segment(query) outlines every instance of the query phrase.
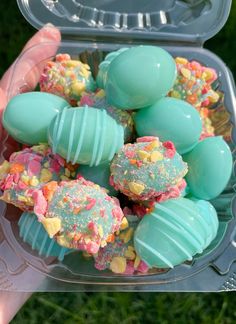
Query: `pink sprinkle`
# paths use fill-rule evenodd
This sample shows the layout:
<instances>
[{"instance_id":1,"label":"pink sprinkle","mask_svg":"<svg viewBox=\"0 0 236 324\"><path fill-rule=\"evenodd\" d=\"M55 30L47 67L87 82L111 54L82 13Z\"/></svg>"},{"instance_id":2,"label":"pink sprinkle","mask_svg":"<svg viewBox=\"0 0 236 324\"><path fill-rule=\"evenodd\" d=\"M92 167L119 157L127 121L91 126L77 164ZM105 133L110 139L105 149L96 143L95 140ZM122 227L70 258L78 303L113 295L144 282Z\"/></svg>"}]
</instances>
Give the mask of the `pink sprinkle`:
<instances>
[{"instance_id":1,"label":"pink sprinkle","mask_svg":"<svg viewBox=\"0 0 236 324\"><path fill-rule=\"evenodd\" d=\"M34 201L34 212L37 216L41 216L45 215L47 208L47 202L41 190L36 190L32 193L32 197Z\"/></svg>"},{"instance_id":2,"label":"pink sprinkle","mask_svg":"<svg viewBox=\"0 0 236 324\"><path fill-rule=\"evenodd\" d=\"M91 243L90 241L87 245L86 243L86 250L88 253L95 254L97 253L99 249L99 245L96 243L91 241Z\"/></svg>"},{"instance_id":3,"label":"pink sprinkle","mask_svg":"<svg viewBox=\"0 0 236 324\"><path fill-rule=\"evenodd\" d=\"M51 165L50 165L53 172L57 173L58 175L60 172L61 166L58 161L54 159L54 160L51 161Z\"/></svg>"},{"instance_id":4,"label":"pink sprinkle","mask_svg":"<svg viewBox=\"0 0 236 324\"><path fill-rule=\"evenodd\" d=\"M60 165L64 167L65 163L65 161L60 155L56 154L55 153L54 157L58 162Z\"/></svg>"},{"instance_id":5,"label":"pink sprinkle","mask_svg":"<svg viewBox=\"0 0 236 324\"><path fill-rule=\"evenodd\" d=\"M13 173L13 180L15 184L18 184L20 178L20 174L19 173L15 173L14 175Z\"/></svg>"},{"instance_id":6,"label":"pink sprinkle","mask_svg":"<svg viewBox=\"0 0 236 324\"><path fill-rule=\"evenodd\" d=\"M132 215L133 214L131 209L127 207L124 207L123 212L125 216Z\"/></svg>"},{"instance_id":7,"label":"pink sprinkle","mask_svg":"<svg viewBox=\"0 0 236 324\"><path fill-rule=\"evenodd\" d=\"M88 223L87 227L93 234L97 235L98 234L98 230L97 225L93 222L92 221Z\"/></svg>"},{"instance_id":8,"label":"pink sprinkle","mask_svg":"<svg viewBox=\"0 0 236 324\"><path fill-rule=\"evenodd\" d=\"M144 273L146 273L147 272L149 268L145 262L141 260L137 268L138 271Z\"/></svg>"},{"instance_id":9,"label":"pink sprinkle","mask_svg":"<svg viewBox=\"0 0 236 324\"><path fill-rule=\"evenodd\" d=\"M100 216L103 218L105 215L105 208L101 208L100 211Z\"/></svg>"},{"instance_id":10,"label":"pink sprinkle","mask_svg":"<svg viewBox=\"0 0 236 324\"><path fill-rule=\"evenodd\" d=\"M141 167L143 163L141 162L143 161L137 160L136 163L137 166L140 167Z\"/></svg>"},{"instance_id":11,"label":"pink sprinkle","mask_svg":"<svg viewBox=\"0 0 236 324\"><path fill-rule=\"evenodd\" d=\"M135 270L134 267L133 262L128 261L126 265L126 268L124 272L122 273L128 275L132 275L133 274Z\"/></svg>"},{"instance_id":12,"label":"pink sprinkle","mask_svg":"<svg viewBox=\"0 0 236 324\"><path fill-rule=\"evenodd\" d=\"M138 138L136 140L137 143L142 142L150 142L154 141L159 140L159 138L154 136L146 136Z\"/></svg>"},{"instance_id":13,"label":"pink sprinkle","mask_svg":"<svg viewBox=\"0 0 236 324\"><path fill-rule=\"evenodd\" d=\"M209 106L210 102L210 101L207 97L201 104L202 107L206 107Z\"/></svg>"},{"instance_id":14,"label":"pink sprinkle","mask_svg":"<svg viewBox=\"0 0 236 324\"><path fill-rule=\"evenodd\" d=\"M96 203L96 199L94 198L92 198L88 197L87 200L89 203L90 204L86 205L85 209L88 210L92 209Z\"/></svg>"},{"instance_id":15,"label":"pink sprinkle","mask_svg":"<svg viewBox=\"0 0 236 324\"><path fill-rule=\"evenodd\" d=\"M28 175L31 176L38 175L40 173L41 169L41 165L38 161L34 160L30 160L32 161L29 161L28 168Z\"/></svg>"},{"instance_id":16,"label":"pink sprinkle","mask_svg":"<svg viewBox=\"0 0 236 324\"><path fill-rule=\"evenodd\" d=\"M94 100L87 95L85 95L81 97L80 101L80 105L84 106L83 105L93 106L94 104Z\"/></svg>"},{"instance_id":17,"label":"pink sprinkle","mask_svg":"<svg viewBox=\"0 0 236 324\"><path fill-rule=\"evenodd\" d=\"M128 150L130 151L125 151L125 156L130 159L134 158L136 154L135 151L134 151Z\"/></svg>"},{"instance_id":18,"label":"pink sprinkle","mask_svg":"<svg viewBox=\"0 0 236 324\"><path fill-rule=\"evenodd\" d=\"M18 184L18 188L21 190L23 190L27 189L27 186L23 181L19 180Z\"/></svg>"},{"instance_id":19,"label":"pink sprinkle","mask_svg":"<svg viewBox=\"0 0 236 324\"><path fill-rule=\"evenodd\" d=\"M116 207L117 208L113 208L112 211L112 216L118 220L119 221L121 221L124 216L122 210L120 208Z\"/></svg>"},{"instance_id":20,"label":"pink sprinkle","mask_svg":"<svg viewBox=\"0 0 236 324\"><path fill-rule=\"evenodd\" d=\"M166 149L165 153L164 154L165 157L169 158L173 158L176 152L176 150L174 144L170 141L166 141L168 142L164 142L163 145Z\"/></svg>"}]
</instances>

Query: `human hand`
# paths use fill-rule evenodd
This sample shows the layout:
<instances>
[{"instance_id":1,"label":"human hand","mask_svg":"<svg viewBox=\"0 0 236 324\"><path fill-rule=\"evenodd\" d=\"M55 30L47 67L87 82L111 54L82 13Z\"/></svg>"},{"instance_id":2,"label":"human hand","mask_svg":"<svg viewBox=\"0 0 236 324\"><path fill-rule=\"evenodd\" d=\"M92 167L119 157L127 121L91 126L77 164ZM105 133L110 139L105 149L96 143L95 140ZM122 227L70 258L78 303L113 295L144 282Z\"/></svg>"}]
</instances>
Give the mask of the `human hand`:
<instances>
[{"instance_id":1,"label":"human hand","mask_svg":"<svg viewBox=\"0 0 236 324\"><path fill-rule=\"evenodd\" d=\"M19 57L6 72L0 81L0 117L10 98L19 93L19 88L21 91L29 91L34 89L38 82L42 69L45 60L55 55L55 54L60 43L61 37L59 30L49 23L40 30L28 41ZM11 320L26 301L30 297L31 293L26 292L4 291L4 277L11 282L11 276L3 265L5 264L4 260L7 255L7 251L4 247L1 235L1 225L0 227L0 290L2 290L0 293L0 323L3 324L7 323ZM7 149L6 155L8 155L17 149L17 144L13 139L8 136L0 123L0 141L5 141L4 145ZM37 272L35 272L30 268L28 268L22 272L20 280L23 280L22 276L30 276L29 271L33 272L33 276L37 276ZM39 44L45 44L40 48ZM35 282L38 282L37 278L35 278ZM24 88L27 84L27 89ZM11 87L11 92L8 91Z\"/></svg>"}]
</instances>

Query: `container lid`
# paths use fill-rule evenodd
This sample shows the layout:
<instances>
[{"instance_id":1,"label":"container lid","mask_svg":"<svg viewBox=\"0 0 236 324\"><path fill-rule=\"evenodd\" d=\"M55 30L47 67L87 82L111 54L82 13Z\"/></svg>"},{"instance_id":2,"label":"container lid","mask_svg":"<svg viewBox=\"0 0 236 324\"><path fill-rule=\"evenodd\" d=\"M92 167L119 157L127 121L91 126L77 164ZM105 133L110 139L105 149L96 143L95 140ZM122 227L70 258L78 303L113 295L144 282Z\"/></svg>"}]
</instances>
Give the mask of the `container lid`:
<instances>
[{"instance_id":1,"label":"container lid","mask_svg":"<svg viewBox=\"0 0 236 324\"><path fill-rule=\"evenodd\" d=\"M135 41L156 40L170 43L176 42L200 44L215 35L224 25L229 15L232 0L123 0L21 0L17 0L20 9L25 17L34 27L39 28L45 24L50 22L60 29L64 38L73 38L89 40L100 40L109 39L110 42L116 42L120 39L125 39L130 42Z\"/></svg>"}]
</instances>

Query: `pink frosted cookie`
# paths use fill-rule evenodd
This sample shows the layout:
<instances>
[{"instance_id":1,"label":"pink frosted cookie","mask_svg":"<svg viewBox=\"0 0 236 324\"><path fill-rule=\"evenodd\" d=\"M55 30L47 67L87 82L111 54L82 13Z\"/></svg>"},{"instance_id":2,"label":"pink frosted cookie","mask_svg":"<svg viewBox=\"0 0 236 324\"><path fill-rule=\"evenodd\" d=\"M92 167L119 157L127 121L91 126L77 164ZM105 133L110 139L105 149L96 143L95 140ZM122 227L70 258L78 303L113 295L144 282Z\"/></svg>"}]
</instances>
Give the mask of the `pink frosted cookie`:
<instances>
[{"instance_id":1,"label":"pink frosted cookie","mask_svg":"<svg viewBox=\"0 0 236 324\"><path fill-rule=\"evenodd\" d=\"M138 224L138 218L135 216L127 216L128 222L124 224L121 231L116 235L114 235L113 240L104 247L100 249L94 257L95 261L95 268L99 270L109 269L114 273L130 275L136 272L140 272L145 273L148 271L148 267L139 257L136 253L134 248L133 241L133 235L134 231Z\"/></svg>"},{"instance_id":2,"label":"pink frosted cookie","mask_svg":"<svg viewBox=\"0 0 236 324\"><path fill-rule=\"evenodd\" d=\"M56 181L67 180L75 175L75 166L67 165L64 159L57 155L52 154L51 148L45 144L40 145L31 147L15 153L11 154L9 161L4 161L0 167L0 187L3 192L1 199L18 207L23 210L33 211L35 208L35 203L38 202L39 209L44 209L45 207L42 191L48 191L51 186L51 189Z\"/></svg>"},{"instance_id":3,"label":"pink frosted cookie","mask_svg":"<svg viewBox=\"0 0 236 324\"><path fill-rule=\"evenodd\" d=\"M177 77L174 85L172 89L169 93L169 96L175 98L184 100L188 102L197 108L206 107L219 100L219 95L213 90L211 85L217 78L217 74L215 70L211 68L203 66L199 62L195 61L189 61L185 58L181 57L177 57L175 60L177 68Z\"/></svg>"},{"instance_id":4,"label":"pink frosted cookie","mask_svg":"<svg viewBox=\"0 0 236 324\"><path fill-rule=\"evenodd\" d=\"M40 78L40 83L39 81L41 91L51 93L65 98L71 105L75 106L81 95L85 91L94 91L96 87L93 78L91 74L90 67L78 60L72 60L69 54L58 54L53 61L49 61L46 65Z\"/></svg>"},{"instance_id":5,"label":"pink frosted cookie","mask_svg":"<svg viewBox=\"0 0 236 324\"><path fill-rule=\"evenodd\" d=\"M136 143L124 145L115 156L111 164L111 173L110 182L116 190L118 190L133 200L138 201L147 201L151 200L158 201L162 201L171 197L178 197L185 186L185 182L183 179L188 170L187 165L176 151L172 142L167 142L161 143L157 137L146 136L146 137L138 138Z\"/></svg>"},{"instance_id":6,"label":"pink frosted cookie","mask_svg":"<svg viewBox=\"0 0 236 324\"><path fill-rule=\"evenodd\" d=\"M48 203L47 210L41 218L43 224L50 237L54 237L58 244L67 248L72 248L82 250L92 254L97 253L100 247L104 247L110 239L110 236L119 229L122 223L124 215L119 205L118 200L107 195L105 190L99 186L81 177L77 180L68 181L59 183L57 188L54 192L52 198Z\"/></svg>"}]
</instances>

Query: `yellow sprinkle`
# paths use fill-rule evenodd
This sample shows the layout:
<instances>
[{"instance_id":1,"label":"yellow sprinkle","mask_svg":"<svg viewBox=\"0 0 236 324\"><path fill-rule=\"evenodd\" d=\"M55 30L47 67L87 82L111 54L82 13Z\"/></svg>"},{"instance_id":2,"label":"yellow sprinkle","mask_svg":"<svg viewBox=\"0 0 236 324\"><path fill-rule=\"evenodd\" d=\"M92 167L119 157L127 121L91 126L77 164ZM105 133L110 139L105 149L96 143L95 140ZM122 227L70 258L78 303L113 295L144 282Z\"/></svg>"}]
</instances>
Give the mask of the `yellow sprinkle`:
<instances>
[{"instance_id":1,"label":"yellow sprinkle","mask_svg":"<svg viewBox=\"0 0 236 324\"><path fill-rule=\"evenodd\" d=\"M183 64L187 64L188 63L187 59L186 59L182 57L176 57L175 59L176 63Z\"/></svg>"},{"instance_id":2,"label":"yellow sprinkle","mask_svg":"<svg viewBox=\"0 0 236 324\"><path fill-rule=\"evenodd\" d=\"M24 174L21 175L21 180L24 184L29 185L30 179L30 177Z\"/></svg>"},{"instance_id":3,"label":"yellow sprinkle","mask_svg":"<svg viewBox=\"0 0 236 324\"><path fill-rule=\"evenodd\" d=\"M135 194L138 195L142 193L144 191L145 187L144 185L139 183L133 182L129 182L128 185L130 191Z\"/></svg>"},{"instance_id":4,"label":"yellow sprinkle","mask_svg":"<svg viewBox=\"0 0 236 324\"><path fill-rule=\"evenodd\" d=\"M191 71L185 68L181 68L181 72L184 77L188 79L192 78L191 77Z\"/></svg>"},{"instance_id":5,"label":"yellow sprinkle","mask_svg":"<svg viewBox=\"0 0 236 324\"><path fill-rule=\"evenodd\" d=\"M49 168L49 161L48 161L44 163L44 167L47 168Z\"/></svg>"},{"instance_id":6,"label":"yellow sprinkle","mask_svg":"<svg viewBox=\"0 0 236 324\"><path fill-rule=\"evenodd\" d=\"M89 71L83 67L81 67L81 69L80 74L86 78L87 80L89 78L90 72L91 71Z\"/></svg>"},{"instance_id":7,"label":"yellow sprinkle","mask_svg":"<svg viewBox=\"0 0 236 324\"><path fill-rule=\"evenodd\" d=\"M129 225L128 221L126 217L125 216L122 220L122 222L120 228L122 230L126 229Z\"/></svg>"},{"instance_id":8,"label":"yellow sprinkle","mask_svg":"<svg viewBox=\"0 0 236 324\"><path fill-rule=\"evenodd\" d=\"M60 178L62 181L68 181L69 179L69 178L63 175L61 175Z\"/></svg>"},{"instance_id":9,"label":"yellow sprinkle","mask_svg":"<svg viewBox=\"0 0 236 324\"><path fill-rule=\"evenodd\" d=\"M29 206L33 206L34 204L34 203L31 197L29 197L18 195L17 199L19 199L17 200L25 203L25 204Z\"/></svg>"},{"instance_id":10,"label":"yellow sprinkle","mask_svg":"<svg viewBox=\"0 0 236 324\"><path fill-rule=\"evenodd\" d=\"M123 240L124 243L128 243L131 239L133 235L134 230L132 229L134 228L129 228L127 231L123 232L119 235L120 239Z\"/></svg>"},{"instance_id":11,"label":"yellow sprinkle","mask_svg":"<svg viewBox=\"0 0 236 324\"><path fill-rule=\"evenodd\" d=\"M110 270L115 273L124 273L126 269L126 259L123 257L114 257L111 262L110 265Z\"/></svg>"},{"instance_id":12,"label":"yellow sprinkle","mask_svg":"<svg viewBox=\"0 0 236 324\"><path fill-rule=\"evenodd\" d=\"M151 151L152 150L159 147L160 145L160 144L159 140L155 140L151 142L146 146L147 149Z\"/></svg>"},{"instance_id":13,"label":"yellow sprinkle","mask_svg":"<svg viewBox=\"0 0 236 324\"><path fill-rule=\"evenodd\" d=\"M129 249L127 249L124 254L125 257L130 260L134 260L136 258L136 254L133 250Z\"/></svg>"},{"instance_id":14,"label":"yellow sprinkle","mask_svg":"<svg viewBox=\"0 0 236 324\"><path fill-rule=\"evenodd\" d=\"M65 247L69 248L71 247L68 240L66 239L64 235L60 235L62 236L56 236L56 240L59 245Z\"/></svg>"},{"instance_id":15,"label":"yellow sprinkle","mask_svg":"<svg viewBox=\"0 0 236 324\"><path fill-rule=\"evenodd\" d=\"M81 94L84 90L85 92L85 84L84 84L80 82L76 82L71 85L71 89L72 93L77 94Z\"/></svg>"},{"instance_id":16,"label":"yellow sprinkle","mask_svg":"<svg viewBox=\"0 0 236 324\"><path fill-rule=\"evenodd\" d=\"M103 228L100 224L98 227L98 233L101 238L105 235L104 234Z\"/></svg>"},{"instance_id":17,"label":"yellow sprinkle","mask_svg":"<svg viewBox=\"0 0 236 324\"><path fill-rule=\"evenodd\" d=\"M43 168L41 171L40 180L40 182L47 182L51 181L52 177L52 173L47 169Z\"/></svg>"},{"instance_id":18,"label":"yellow sprinkle","mask_svg":"<svg viewBox=\"0 0 236 324\"><path fill-rule=\"evenodd\" d=\"M50 238L53 238L54 235L60 231L61 227L61 220L59 218L55 217L51 218L44 218L42 222L42 224L47 232Z\"/></svg>"},{"instance_id":19,"label":"yellow sprinkle","mask_svg":"<svg viewBox=\"0 0 236 324\"><path fill-rule=\"evenodd\" d=\"M36 176L33 176L32 179L31 178L29 182L31 186L36 187L39 183L39 182Z\"/></svg>"},{"instance_id":20,"label":"yellow sprinkle","mask_svg":"<svg viewBox=\"0 0 236 324\"><path fill-rule=\"evenodd\" d=\"M82 64L81 63L81 62L74 60L68 60L66 63L67 67L76 67Z\"/></svg>"},{"instance_id":21,"label":"yellow sprinkle","mask_svg":"<svg viewBox=\"0 0 236 324\"><path fill-rule=\"evenodd\" d=\"M104 240L102 240L100 244L101 247L105 247L107 244L108 243Z\"/></svg>"},{"instance_id":22,"label":"yellow sprinkle","mask_svg":"<svg viewBox=\"0 0 236 324\"><path fill-rule=\"evenodd\" d=\"M67 168L65 168L65 176L69 178L71 174L69 169Z\"/></svg>"},{"instance_id":23,"label":"yellow sprinkle","mask_svg":"<svg viewBox=\"0 0 236 324\"><path fill-rule=\"evenodd\" d=\"M150 155L151 154L143 150L139 150L137 153L141 161L142 160L143 161L148 159Z\"/></svg>"},{"instance_id":24,"label":"yellow sprinkle","mask_svg":"<svg viewBox=\"0 0 236 324\"><path fill-rule=\"evenodd\" d=\"M96 97L101 98L105 96L105 91L103 89L99 90L96 94Z\"/></svg>"},{"instance_id":25,"label":"yellow sprinkle","mask_svg":"<svg viewBox=\"0 0 236 324\"><path fill-rule=\"evenodd\" d=\"M139 265L141 260L139 256L137 254L134 262L134 268L137 268Z\"/></svg>"},{"instance_id":26,"label":"yellow sprinkle","mask_svg":"<svg viewBox=\"0 0 236 324\"><path fill-rule=\"evenodd\" d=\"M162 160L163 160L163 155L161 153L157 151L153 151L151 154L150 160L152 161L150 162L156 162Z\"/></svg>"},{"instance_id":27,"label":"yellow sprinkle","mask_svg":"<svg viewBox=\"0 0 236 324\"><path fill-rule=\"evenodd\" d=\"M214 103L218 101L219 100L219 96L218 93L214 92L216 91L211 91L210 96L208 97L211 102Z\"/></svg>"},{"instance_id":28,"label":"yellow sprinkle","mask_svg":"<svg viewBox=\"0 0 236 324\"><path fill-rule=\"evenodd\" d=\"M10 168L10 164L9 162L5 160L0 167L0 179L3 179L8 172L9 172Z\"/></svg>"},{"instance_id":29,"label":"yellow sprinkle","mask_svg":"<svg viewBox=\"0 0 236 324\"><path fill-rule=\"evenodd\" d=\"M177 91L173 90L172 92L171 90L171 97L173 97L177 99L180 99L181 98L181 94Z\"/></svg>"}]
</instances>

